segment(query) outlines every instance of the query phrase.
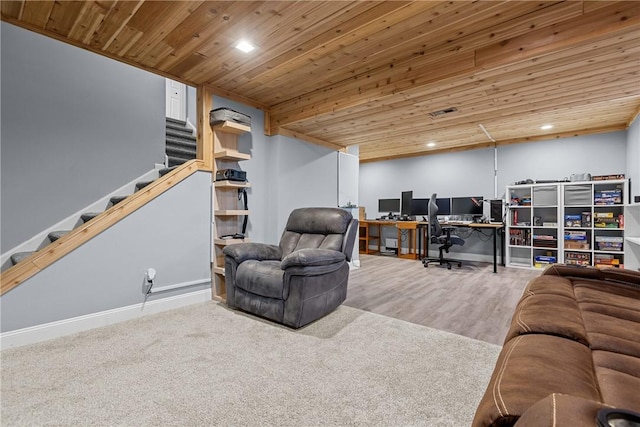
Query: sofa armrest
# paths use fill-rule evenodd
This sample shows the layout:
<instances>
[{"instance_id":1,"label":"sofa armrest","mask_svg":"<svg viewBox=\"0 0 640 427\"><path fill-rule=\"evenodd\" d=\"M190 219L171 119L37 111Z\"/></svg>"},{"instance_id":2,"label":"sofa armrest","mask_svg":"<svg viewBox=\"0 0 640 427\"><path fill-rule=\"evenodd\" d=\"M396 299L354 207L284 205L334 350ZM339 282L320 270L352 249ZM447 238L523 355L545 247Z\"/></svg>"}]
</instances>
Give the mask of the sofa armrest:
<instances>
[{"instance_id":1,"label":"sofa armrest","mask_svg":"<svg viewBox=\"0 0 640 427\"><path fill-rule=\"evenodd\" d=\"M288 255L282 260L281 267L284 270L293 267L321 267L334 265L338 266L346 260L346 257L344 253L333 250L324 249L308 248L295 251Z\"/></svg>"},{"instance_id":2,"label":"sofa armrest","mask_svg":"<svg viewBox=\"0 0 640 427\"><path fill-rule=\"evenodd\" d=\"M596 426L596 420L599 410L612 407L601 402L564 394L554 393L539 401L526 410L515 424L515 427L542 427L546 426L551 427Z\"/></svg>"},{"instance_id":3,"label":"sofa armrest","mask_svg":"<svg viewBox=\"0 0 640 427\"><path fill-rule=\"evenodd\" d=\"M250 259L259 261L270 260L280 260L282 255L279 246L261 243L239 243L234 245L226 246L223 250L223 254L230 257L238 264Z\"/></svg>"}]
</instances>

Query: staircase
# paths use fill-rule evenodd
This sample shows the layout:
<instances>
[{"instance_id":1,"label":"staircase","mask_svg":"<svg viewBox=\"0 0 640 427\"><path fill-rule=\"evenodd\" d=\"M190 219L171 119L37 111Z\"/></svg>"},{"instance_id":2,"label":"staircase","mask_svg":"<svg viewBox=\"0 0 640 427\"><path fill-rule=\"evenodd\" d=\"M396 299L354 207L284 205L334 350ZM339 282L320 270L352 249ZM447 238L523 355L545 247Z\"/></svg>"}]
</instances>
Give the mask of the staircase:
<instances>
[{"instance_id":1,"label":"staircase","mask_svg":"<svg viewBox=\"0 0 640 427\"><path fill-rule=\"evenodd\" d=\"M37 251L26 251L13 253L10 257L10 262L5 262L2 266L2 271L4 271L19 263L33 254L39 251L46 251L48 246L70 232L72 230L57 230L49 232L45 240L38 245ZM74 229L90 221L103 212L86 212L81 215ZM126 199L129 195L123 195L121 196L115 196L110 198L107 208L108 209ZM135 191L138 191L155 181L150 181L145 181L137 182L135 186ZM159 177L163 176L177 167L173 167L165 168L158 171Z\"/></svg>"},{"instance_id":2,"label":"staircase","mask_svg":"<svg viewBox=\"0 0 640 427\"><path fill-rule=\"evenodd\" d=\"M187 126L185 121L168 118L166 118L166 154L168 159L167 168L159 169L159 177L163 176L177 167L188 161L196 158L196 138L193 134L193 131ZM37 247L37 249L32 251L20 251L12 254L1 266L1 272L5 271L29 257L33 254L40 251L46 251L48 246L70 232L72 230L68 229L66 230L57 230L49 232L43 242L37 242L30 247ZM77 228L90 221L103 212L87 212L82 214L73 228ZM128 195L117 196L111 197L105 210L110 208L126 199ZM135 186L135 191L138 191L154 181L147 181L137 182Z\"/></svg>"},{"instance_id":3,"label":"staircase","mask_svg":"<svg viewBox=\"0 0 640 427\"><path fill-rule=\"evenodd\" d=\"M187 127L185 121L170 118L166 118L166 154L168 158L168 167L176 166L188 161L196 158L196 139L191 128Z\"/></svg>"}]
</instances>

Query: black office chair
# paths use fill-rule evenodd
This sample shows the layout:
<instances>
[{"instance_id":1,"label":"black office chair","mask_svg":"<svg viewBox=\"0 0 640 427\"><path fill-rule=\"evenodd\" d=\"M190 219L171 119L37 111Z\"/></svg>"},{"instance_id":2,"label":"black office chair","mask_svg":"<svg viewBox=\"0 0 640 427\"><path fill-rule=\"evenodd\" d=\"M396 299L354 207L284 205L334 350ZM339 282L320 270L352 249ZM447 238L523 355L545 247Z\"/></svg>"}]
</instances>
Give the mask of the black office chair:
<instances>
[{"instance_id":1,"label":"black office chair","mask_svg":"<svg viewBox=\"0 0 640 427\"><path fill-rule=\"evenodd\" d=\"M452 264L457 264L460 268L462 264L460 261L444 258L444 252L448 253L450 248L454 245L464 245L465 241L461 238L455 235L451 234L455 227L445 226L441 226L437 218L438 207L436 203L437 194L433 193L428 204L429 226L429 242L436 244L440 244L439 249L439 258L423 258L422 262L425 268L431 263L437 263L440 265L446 265L450 271Z\"/></svg>"}]
</instances>

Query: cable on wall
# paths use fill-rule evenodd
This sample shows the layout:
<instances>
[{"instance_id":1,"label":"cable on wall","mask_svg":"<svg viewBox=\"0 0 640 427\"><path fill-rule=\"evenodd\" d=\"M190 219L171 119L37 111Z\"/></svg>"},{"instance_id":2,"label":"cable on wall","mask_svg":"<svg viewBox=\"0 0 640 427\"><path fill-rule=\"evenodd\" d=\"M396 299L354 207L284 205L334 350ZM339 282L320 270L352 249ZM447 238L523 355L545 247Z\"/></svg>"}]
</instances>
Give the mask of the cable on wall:
<instances>
[{"instance_id":1,"label":"cable on wall","mask_svg":"<svg viewBox=\"0 0 640 427\"><path fill-rule=\"evenodd\" d=\"M494 146L494 199L498 198L498 186L497 175L498 167L497 146L496 141L487 130L480 122L479 126L488 138L489 140L493 142Z\"/></svg>"}]
</instances>

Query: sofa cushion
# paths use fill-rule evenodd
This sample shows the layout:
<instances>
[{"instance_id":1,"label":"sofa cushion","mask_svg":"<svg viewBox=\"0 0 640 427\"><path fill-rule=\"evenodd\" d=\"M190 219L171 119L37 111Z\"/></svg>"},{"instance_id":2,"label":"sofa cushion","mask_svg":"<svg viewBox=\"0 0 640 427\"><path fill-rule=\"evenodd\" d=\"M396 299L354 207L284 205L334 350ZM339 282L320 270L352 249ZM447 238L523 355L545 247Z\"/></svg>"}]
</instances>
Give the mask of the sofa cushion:
<instances>
[{"instance_id":1,"label":"sofa cushion","mask_svg":"<svg viewBox=\"0 0 640 427\"><path fill-rule=\"evenodd\" d=\"M579 304L586 303L595 303L632 310L640 312L640 288L617 284L613 284L602 282L596 283L580 281L576 281L574 288L576 299Z\"/></svg>"},{"instance_id":2,"label":"sofa cushion","mask_svg":"<svg viewBox=\"0 0 640 427\"><path fill-rule=\"evenodd\" d=\"M594 351L592 355L594 363L596 375L604 402L618 408L633 410L640 408L640 359L627 355L604 351Z\"/></svg>"},{"instance_id":3,"label":"sofa cushion","mask_svg":"<svg viewBox=\"0 0 640 427\"><path fill-rule=\"evenodd\" d=\"M284 282L283 280L284 272L280 267L280 260L267 261L247 260L238 266L236 274L236 287L243 289L253 294L271 298L284 299Z\"/></svg>"},{"instance_id":4,"label":"sofa cushion","mask_svg":"<svg viewBox=\"0 0 640 427\"><path fill-rule=\"evenodd\" d=\"M640 358L640 328L638 323L621 318L612 316L606 314L584 310L582 316L592 350L602 350L625 354Z\"/></svg>"},{"instance_id":5,"label":"sofa cushion","mask_svg":"<svg viewBox=\"0 0 640 427\"><path fill-rule=\"evenodd\" d=\"M501 352L490 382L477 410L473 426L510 425L525 411L536 402L553 393L564 393L591 400L600 401L600 396L596 382L590 348L571 340L549 335L533 334L519 336L506 343Z\"/></svg>"},{"instance_id":6,"label":"sofa cushion","mask_svg":"<svg viewBox=\"0 0 640 427\"><path fill-rule=\"evenodd\" d=\"M541 333L568 338L588 346L589 344L579 307L574 298L570 298L563 295L548 293L524 296L521 300L515 310L510 328L506 337L505 342L519 335L534 333Z\"/></svg>"}]
</instances>

